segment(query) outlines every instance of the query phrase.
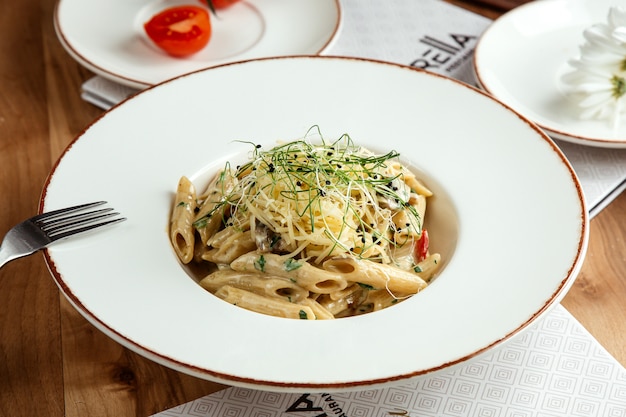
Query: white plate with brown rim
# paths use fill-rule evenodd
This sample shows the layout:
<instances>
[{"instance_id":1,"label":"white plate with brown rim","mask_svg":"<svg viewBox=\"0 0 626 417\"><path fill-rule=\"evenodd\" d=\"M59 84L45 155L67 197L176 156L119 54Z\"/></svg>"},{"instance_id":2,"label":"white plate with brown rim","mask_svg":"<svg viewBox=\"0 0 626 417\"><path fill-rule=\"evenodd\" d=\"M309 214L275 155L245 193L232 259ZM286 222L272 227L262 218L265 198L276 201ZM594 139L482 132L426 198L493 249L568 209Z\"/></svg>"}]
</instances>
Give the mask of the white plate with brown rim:
<instances>
[{"instance_id":1,"label":"white plate with brown rim","mask_svg":"<svg viewBox=\"0 0 626 417\"><path fill-rule=\"evenodd\" d=\"M570 164L556 145L534 124L490 96L460 82L404 66L369 60L331 57L303 56L252 60L188 74L146 90L105 113L74 139L52 170L43 191L40 209L45 211L92 200L106 200L129 220L111 229L62 242L44 251L53 278L73 306L100 330L123 345L159 363L185 373L231 385L278 391L342 391L400 383L450 370L491 352L509 341L547 313L567 292L582 265L588 238L588 217L582 189ZM434 192L427 214L432 249L442 254L442 269L432 284L412 298L381 311L350 318L310 321L277 318L252 312L224 302L200 287L179 263L168 239L168 226L175 188L180 176L186 175L200 187L226 162L244 159L251 149L242 140L270 147L280 140L297 140L316 124L327 139L348 133L356 144L384 154L393 148ZM212 101L196 92L212 91Z\"/></svg>"},{"instance_id":2,"label":"white plate with brown rim","mask_svg":"<svg viewBox=\"0 0 626 417\"><path fill-rule=\"evenodd\" d=\"M536 123L554 138L582 145L610 148L626 148L626 122L614 129L609 119L580 119L581 109L566 95L561 76L574 68L567 61L579 56L579 47L585 42L583 31L592 25L606 22L609 9L622 3L615 0L543 0L530 2L514 9L499 18L484 32L476 46L474 64L477 83L485 90L523 115Z\"/></svg>"},{"instance_id":3,"label":"white plate with brown rim","mask_svg":"<svg viewBox=\"0 0 626 417\"><path fill-rule=\"evenodd\" d=\"M211 14L212 35L209 44L198 53L182 58L172 57L155 46L145 34L143 24L154 15L168 7L189 4L203 7L199 0L59 0L55 8L54 23L57 36L65 49L80 64L99 75L124 85L141 89L180 75L220 64L257 58L290 55L312 55L321 53L329 48L340 31L341 21L340 0L242 0L227 8L217 10L217 17Z\"/></svg>"}]
</instances>

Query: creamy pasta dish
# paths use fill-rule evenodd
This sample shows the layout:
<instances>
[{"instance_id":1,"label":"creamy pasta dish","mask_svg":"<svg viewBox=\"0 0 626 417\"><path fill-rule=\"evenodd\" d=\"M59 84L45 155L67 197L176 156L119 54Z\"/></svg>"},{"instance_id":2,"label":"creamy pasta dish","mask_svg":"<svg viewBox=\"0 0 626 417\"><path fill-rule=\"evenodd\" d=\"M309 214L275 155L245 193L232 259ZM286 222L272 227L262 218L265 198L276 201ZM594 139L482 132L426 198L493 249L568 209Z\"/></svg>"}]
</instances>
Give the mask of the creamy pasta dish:
<instances>
[{"instance_id":1,"label":"creamy pasta dish","mask_svg":"<svg viewBox=\"0 0 626 417\"><path fill-rule=\"evenodd\" d=\"M295 319L332 319L377 311L402 301L425 288L439 267L440 255L429 251L429 237L424 225L427 199L433 194L410 170L399 162L399 154L393 150L381 156L356 145L347 134L335 141L313 144L304 139L282 144L268 150L253 144L250 159L241 166L226 165L214 178L203 193L197 193L189 178L181 177L177 189L170 223L170 240L179 258L184 264L205 265L209 267L200 281L202 287L229 303L260 313Z\"/></svg>"}]
</instances>

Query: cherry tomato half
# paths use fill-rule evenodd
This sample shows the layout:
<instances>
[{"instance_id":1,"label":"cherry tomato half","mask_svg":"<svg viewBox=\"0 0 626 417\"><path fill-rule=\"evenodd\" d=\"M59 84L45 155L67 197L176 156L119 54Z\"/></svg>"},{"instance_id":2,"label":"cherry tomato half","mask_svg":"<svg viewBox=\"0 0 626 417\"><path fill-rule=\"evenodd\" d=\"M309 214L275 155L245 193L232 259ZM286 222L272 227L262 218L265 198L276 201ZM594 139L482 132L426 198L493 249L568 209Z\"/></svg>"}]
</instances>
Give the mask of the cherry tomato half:
<instances>
[{"instance_id":1,"label":"cherry tomato half","mask_svg":"<svg viewBox=\"0 0 626 417\"><path fill-rule=\"evenodd\" d=\"M212 0L213 2L214 7L218 9L226 8L239 1L240 0Z\"/></svg>"},{"instance_id":2,"label":"cherry tomato half","mask_svg":"<svg viewBox=\"0 0 626 417\"><path fill-rule=\"evenodd\" d=\"M144 24L144 28L149 38L159 47L169 54L178 57L186 56L197 52L204 48L209 42L211 35L211 26L208 11L204 8L193 6L178 6L165 9L157 14Z\"/></svg>"},{"instance_id":3,"label":"cherry tomato half","mask_svg":"<svg viewBox=\"0 0 626 417\"><path fill-rule=\"evenodd\" d=\"M207 6L209 1L210 1L215 9L223 9L228 7L240 1L240 0L199 0L199 1Z\"/></svg>"},{"instance_id":4,"label":"cherry tomato half","mask_svg":"<svg viewBox=\"0 0 626 417\"><path fill-rule=\"evenodd\" d=\"M414 254L416 262L420 262L424 260L428 256L429 244L429 238L427 230L423 228L421 237L417 241L415 246L415 250Z\"/></svg>"}]
</instances>

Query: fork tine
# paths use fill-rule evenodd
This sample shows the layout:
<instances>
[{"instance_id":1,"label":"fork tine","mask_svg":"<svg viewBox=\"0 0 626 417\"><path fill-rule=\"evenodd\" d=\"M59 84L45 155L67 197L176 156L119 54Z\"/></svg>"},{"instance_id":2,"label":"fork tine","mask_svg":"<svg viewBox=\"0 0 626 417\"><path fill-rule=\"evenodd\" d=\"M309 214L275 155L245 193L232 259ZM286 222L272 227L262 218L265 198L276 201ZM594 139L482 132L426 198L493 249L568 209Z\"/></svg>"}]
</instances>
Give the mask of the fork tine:
<instances>
[{"instance_id":1,"label":"fork tine","mask_svg":"<svg viewBox=\"0 0 626 417\"><path fill-rule=\"evenodd\" d=\"M105 208L88 211L88 209L96 207L108 203L105 201L99 201L65 208L44 213L31 218L30 222L37 226L51 241L55 241L80 233L104 226L120 222L126 220L126 218L112 218L120 214L116 212L112 212L113 208Z\"/></svg>"},{"instance_id":2,"label":"fork tine","mask_svg":"<svg viewBox=\"0 0 626 417\"><path fill-rule=\"evenodd\" d=\"M21 257L29 255L46 247L51 243L67 237L124 221L125 217L117 217L120 213L112 212L112 208L106 208L91 210L91 208L106 204L106 201L98 201L43 213L25 220L10 229L0 242L0 268L8 262Z\"/></svg>"},{"instance_id":3,"label":"fork tine","mask_svg":"<svg viewBox=\"0 0 626 417\"><path fill-rule=\"evenodd\" d=\"M115 216L120 214L116 212L112 212L113 209L110 208L83 213L61 218L58 218L47 223L37 222L43 232L47 234L51 238L55 238L57 235L67 231L71 233L72 230L75 230L79 227L85 225L93 224L101 220Z\"/></svg>"},{"instance_id":4,"label":"fork tine","mask_svg":"<svg viewBox=\"0 0 626 417\"><path fill-rule=\"evenodd\" d=\"M126 221L125 217L116 218L109 220L93 223L94 221L118 215L120 213L108 213L94 218L87 222L83 221L67 225L62 229L54 231L50 233L46 232L51 240L56 241L71 236L105 226L114 224L119 222Z\"/></svg>"},{"instance_id":5,"label":"fork tine","mask_svg":"<svg viewBox=\"0 0 626 417\"><path fill-rule=\"evenodd\" d=\"M102 208L104 209L93 210L71 215L66 215L66 214L54 216L51 218L46 217L46 218L35 220L36 224L40 226L44 230L50 230L50 231L63 226L65 224L83 220L87 221L91 217L99 215L113 210L113 208Z\"/></svg>"},{"instance_id":6,"label":"fork tine","mask_svg":"<svg viewBox=\"0 0 626 417\"><path fill-rule=\"evenodd\" d=\"M66 214L72 213L87 209L101 205L106 204L106 201L98 201L96 202L88 203L60 209L51 211L37 215L30 219L34 221L45 220L50 220Z\"/></svg>"}]
</instances>

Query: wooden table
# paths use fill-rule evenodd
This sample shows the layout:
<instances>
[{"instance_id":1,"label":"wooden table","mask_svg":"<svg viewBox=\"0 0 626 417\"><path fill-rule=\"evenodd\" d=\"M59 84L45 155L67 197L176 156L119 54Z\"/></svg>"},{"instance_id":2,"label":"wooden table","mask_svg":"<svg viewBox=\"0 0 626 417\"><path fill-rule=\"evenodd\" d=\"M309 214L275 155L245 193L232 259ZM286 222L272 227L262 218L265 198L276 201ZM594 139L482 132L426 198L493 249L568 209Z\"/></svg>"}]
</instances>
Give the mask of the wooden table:
<instances>
[{"instance_id":1,"label":"wooden table","mask_svg":"<svg viewBox=\"0 0 626 417\"><path fill-rule=\"evenodd\" d=\"M216 391L224 386L175 372L136 355L105 336L80 316L63 298L50 277L41 254L8 263L0 272L0 416L52 416L147 416ZM42 185L53 164L71 140L89 123L101 114L101 110L82 101L79 95L81 83L93 75L73 61L61 47L54 34L52 17L55 0L26 0L19 2L4 1L0 7L0 174L0 194L3 198L0 213L0 236L11 227L36 212ZM592 220L589 252L581 274L563 304L619 362L626 366L626 214L626 193ZM503 12L492 4L500 2L506 7L516 0L488 0L480 1L449 0L493 19Z\"/></svg>"}]
</instances>

